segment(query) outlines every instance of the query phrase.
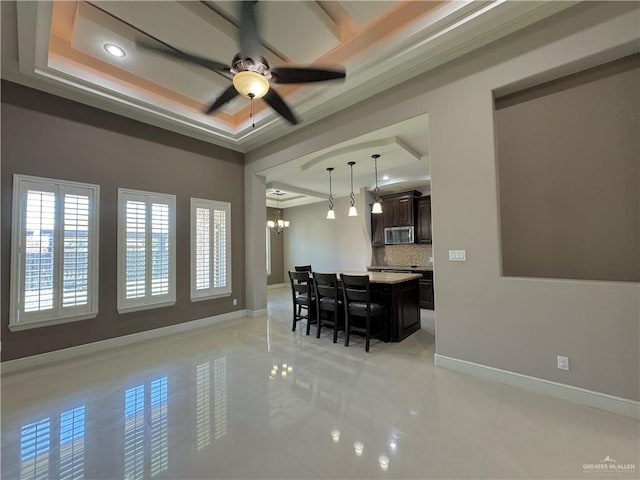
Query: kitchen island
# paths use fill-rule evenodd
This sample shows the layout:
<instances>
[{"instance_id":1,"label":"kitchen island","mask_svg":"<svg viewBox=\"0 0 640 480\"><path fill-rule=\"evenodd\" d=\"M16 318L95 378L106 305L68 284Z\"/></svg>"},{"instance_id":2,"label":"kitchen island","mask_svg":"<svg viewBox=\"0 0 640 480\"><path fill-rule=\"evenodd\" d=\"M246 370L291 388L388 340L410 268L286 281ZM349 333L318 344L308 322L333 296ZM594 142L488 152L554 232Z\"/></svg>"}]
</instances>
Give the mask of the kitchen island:
<instances>
[{"instance_id":1,"label":"kitchen island","mask_svg":"<svg viewBox=\"0 0 640 480\"><path fill-rule=\"evenodd\" d=\"M412 273L418 273L422 274L422 279L420 279L420 308L431 310L435 310L434 285L433 265L413 265L409 266L377 265L372 265L367 267L367 271L378 272L389 272Z\"/></svg>"},{"instance_id":2,"label":"kitchen island","mask_svg":"<svg viewBox=\"0 0 640 480\"><path fill-rule=\"evenodd\" d=\"M419 290L419 282L423 275L416 273L364 272L340 272L349 275L368 275L371 283L371 301L385 305L387 312L385 317L386 321L383 337L384 341L398 342L420 329Z\"/></svg>"}]
</instances>

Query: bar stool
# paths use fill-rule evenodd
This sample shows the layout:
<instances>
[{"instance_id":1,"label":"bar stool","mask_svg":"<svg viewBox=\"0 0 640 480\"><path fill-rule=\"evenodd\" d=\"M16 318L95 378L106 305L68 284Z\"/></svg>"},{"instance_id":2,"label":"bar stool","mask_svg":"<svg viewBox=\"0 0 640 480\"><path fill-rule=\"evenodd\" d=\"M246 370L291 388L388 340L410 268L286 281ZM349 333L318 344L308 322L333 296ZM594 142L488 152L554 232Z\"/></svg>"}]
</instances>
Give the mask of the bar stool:
<instances>
[{"instance_id":1,"label":"bar stool","mask_svg":"<svg viewBox=\"0 0 640 480\"><path fill-rule=\"evenodd\" d=\"M343 321L341 317L343 304L340 291L338 287L339 283L336 273L319 273L315 272L313 276L313 282L315 287L315 291L317 314L317 331L316 336L320 339L321 329L322 326L328 326L334 329L333 338L333 343L337 343L338 330L342 329ZM325 318L323 320L321 313L326 312Z\"/></svg>"},{"instance_id":2,"label":"bar stool","mask_svg":"<svg viewBox=\"0 0 640 480\"><path fill-rule=\"evenodd\" d=\"M311 277L309 271L297 272L288 271L292 291L293 307L293 320L292 331L296 331L296 325L299 320L307 319L306 335L310 335L310 325L315 320L314 316L315 312L315 298L313 290Z\"/></svg>"},{"instance_id":3,"label":"bar stool","mask_svg":"<svg viewBox=\"0 0 640 480\"><path fill-rule=\"evenodd\" d=\"M384 327L384 321L385 309L383 304L371 303L370 284L368 275L350 275L340 274L344 299L346 324L345 322L345 346L348 346L350 334L355 333L364 334L365 338L365 351L369 352L370 340L371 336L382 334Z\"/></svg>"}]
</instances>

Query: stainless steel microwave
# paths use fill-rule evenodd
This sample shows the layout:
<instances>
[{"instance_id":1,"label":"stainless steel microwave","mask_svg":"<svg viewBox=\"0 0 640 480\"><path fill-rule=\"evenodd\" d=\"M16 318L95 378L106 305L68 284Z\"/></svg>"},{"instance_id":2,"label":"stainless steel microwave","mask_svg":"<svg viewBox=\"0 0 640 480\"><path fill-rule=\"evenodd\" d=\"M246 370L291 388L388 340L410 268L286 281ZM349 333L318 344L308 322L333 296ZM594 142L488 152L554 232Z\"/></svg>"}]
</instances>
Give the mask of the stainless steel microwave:
<instances>
[{"instance_id":1,"label":"stainless steel microwave","mask_svg":"<svg viewBox=\"0 0 640 480\"><path fill-rule=\"evenodd\" d=\"M414 243L414 226L404 226L402 227L389 227L384 229L385 244L389 245L400 244L409 244Z\"/></svg>"}]
</instances>

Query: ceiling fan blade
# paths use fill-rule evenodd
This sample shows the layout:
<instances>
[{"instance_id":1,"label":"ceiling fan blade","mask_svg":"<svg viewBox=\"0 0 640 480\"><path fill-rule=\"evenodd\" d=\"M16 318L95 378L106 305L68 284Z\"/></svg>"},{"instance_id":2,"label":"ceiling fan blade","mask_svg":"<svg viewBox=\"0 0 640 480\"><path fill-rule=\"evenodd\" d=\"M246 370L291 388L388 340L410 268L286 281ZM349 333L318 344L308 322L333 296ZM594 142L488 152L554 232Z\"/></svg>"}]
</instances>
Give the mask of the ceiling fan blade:
<instances>
[{"instance_id":1,"label":"ceiling fan blade","mask_svg":"<svg viewBox=\"0 0 640 480\"><path fill-rule=\"evenodd\" d=\"M173 48L162 46L153 45L142 41L136 41L137 46L145 50L157 53L164 56L184 61L188 63L197 64L215 72L221 72L219 71L229 72L230 68L229 66L223 63L203 57L194 54L183 52Z\"/></svg>"},{"instance_id":2,"label":"ceiling fan blade","mask_svg":"<svg viewBox=\"0 0 640 480\"><path fill-rule=\"evenodd\" d=\"M244 58L250 57L255 58L259 58L260 54L260 46L259 27L256 10L258 1L240 1L240 23L238 31L238 41L241 57Z\"/></svg>"},{"instance_id":3,"label":"ceiling fan blade","mask_svg":"<svg viewBox=\"0 0 640 480\"><path fill-rule=\"evenodd\" d=\"M216 99L208 108L204 113L209 114L221 107L223 105L227 103L238 95L237 91L233 85L230 85L223 93L219 95Z\"/></svg>"},{"instance_id":4,"label":"ceiling fan blade","mask_svg":"<svg viewBox=\"0 0 640 480\"><path fill-rule=\"evenodd\" d=\"M299 83L305 83L318 82L330 80L342 79L346 77L346 71L343 69L328 69L309 67L276 67L271 69L271 73L273 78L274 83L288 84Z\"/></svg>"},{"instance_id":5,"label":"ceiling fan blade","mask_svg":"<svg viewBox=\"0 0 640 480\"><path fill-rule=\"evenodd\" d=\"M266 103L270 106L279 114L292 124L294 125L298 123L297 119L289 107L284 101L280 95L272 88L270 88L266 95L263 98Z\"/></svg>"}]
</instances>

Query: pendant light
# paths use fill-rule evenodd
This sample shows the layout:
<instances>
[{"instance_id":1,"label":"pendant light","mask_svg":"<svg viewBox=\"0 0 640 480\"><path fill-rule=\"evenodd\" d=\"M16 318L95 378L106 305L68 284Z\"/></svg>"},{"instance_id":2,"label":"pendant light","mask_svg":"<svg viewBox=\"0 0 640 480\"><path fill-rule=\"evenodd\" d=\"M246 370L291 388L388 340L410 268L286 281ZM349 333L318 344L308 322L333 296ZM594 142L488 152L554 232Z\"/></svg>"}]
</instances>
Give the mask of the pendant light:
<instances>
[{"instance_id":1,"label":"pendant light","mask_svg":"<svg viewBox=\"0 0 640 480\"><path fill-rule=\"evenodd\" d=\"M355 198L353 188L353 166L357 163L352 161L347 163L349 164L351 170L350 172L351 184L350 203L350 207L348 212L348 216L358 216L358 214L357 210L355 206Z\"/></svg>"},{"instance_id":2,"label":"pendant light","mask_svg":"<svg viewBox=\"0 0 640 480\"><path fill-rule=\"evenodd\" d=\"M279 236L285 229L289 227L290 222L285 220L284 219L284 214L282 214L282 218L280 218L279 199L281 192L278 190L275 191L276 197L276 202L275 219L273 220L267 221L267 226Z\"/></svg>"},{"instance_id":3,"label":"pendant light","mask_svg":"<svg viewBox=\"0 0 640 480\"><path fill-rule=\"evenodd\" d=\"M381 200L379 194L378 180L377 165L377 160L380 156L379 154L375 154L371 156L374 160L375 176L375 190L374 190L376 197L375 203L373 204L371 212L373 214L383 214Z\"/></svg>"},{"instance_id":4,"label":"pendant light","mask_svg":"<svg viewBox=\"0 0 640 480\"><path fill-rule=\"evenodd\" d=\"M334 220L336 218L335 215L333 199L332 190L332 186L331 175L334 168L330 167L326 169L329 173L329 180L330 192L328 200L329 200L329 209L326 216L326 219Z\"/></svg>"}]
</instances>

